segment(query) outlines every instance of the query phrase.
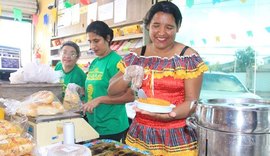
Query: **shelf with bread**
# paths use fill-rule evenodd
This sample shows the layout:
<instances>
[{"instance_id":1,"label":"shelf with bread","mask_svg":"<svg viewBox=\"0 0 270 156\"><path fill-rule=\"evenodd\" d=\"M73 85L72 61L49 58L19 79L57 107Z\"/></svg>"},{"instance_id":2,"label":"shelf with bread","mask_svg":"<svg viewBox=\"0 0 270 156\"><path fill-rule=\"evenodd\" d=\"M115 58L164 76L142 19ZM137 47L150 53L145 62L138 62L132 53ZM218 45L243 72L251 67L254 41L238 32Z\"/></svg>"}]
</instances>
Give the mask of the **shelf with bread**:
<instances>
[{"instance_id":1,"label":"shelf with bread","mask_svg":"<svg viewBox=\"0 0 270 156\"><path fill-rule=\"evenodd\" d=\"M80 48L81 52L83 51L87 51L89 48L89 43L86 39L85 31L83 34L82 32L77 34L68 35L53 37L51 39L50 56L50 64L53 68L60 60L60 49L62 44L67 41L72 41L76 43L77 43Z\"/></svg>"},{"instance_id":2,"label":"shelf with bread","mask_svg":"<svg viewBox=\"0 0 270 156\"><path fill-rule=\"evenodd\" d=\"M120 26L114 25L112 28L114 34L114 38L111 45L111 49L117 51L120 55L124 56L130 49L135 48L142 46L143 42L143 33L141 21L139 22L133 23L130 25ZM78 44L80 48L81 52L81 56L78 61L79 66L85 71L87 71L88 67L92 60L96 57L93 52L92 53L89 49L90 47L89 43L86 38L86 33L79 33L77 34L60 36L51 38L50 57L50 64L54 67L60 59L60 55L59 51L61 47L62 44L67 41L72 41Z\"/></svg>"}]
</instances>

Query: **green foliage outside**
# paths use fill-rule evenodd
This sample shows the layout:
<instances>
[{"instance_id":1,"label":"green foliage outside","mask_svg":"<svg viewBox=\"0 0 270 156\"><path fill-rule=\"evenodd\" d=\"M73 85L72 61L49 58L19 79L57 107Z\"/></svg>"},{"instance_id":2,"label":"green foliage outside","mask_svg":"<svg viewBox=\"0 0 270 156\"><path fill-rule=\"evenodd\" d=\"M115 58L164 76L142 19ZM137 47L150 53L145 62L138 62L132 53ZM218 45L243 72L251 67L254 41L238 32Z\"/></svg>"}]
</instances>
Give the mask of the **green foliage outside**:
<instances>
[{"instance_id":1,"label":"green foliage outside","mask_svg":"<svg viewBox=\"0 0 270 156\"><path fill-rule=\"evenodd\" d=\"M230 72L246 72L247 69L253 67L255 63L255 51L250 47L245 48L247 49L242 49L235 52L235 61L226 63L225 64L221 64L218 62L214 63L216 64L209 65L209 71L213 71Z\"/></svg>"},{"instance_id":2,"label":"green foliage outside","mask_svg":"<svg viewBox=\"0 0 270 156\"><path fill-rule=\"evenodd\" d=\"M254 66L255 62L255 52L251 47L247 47L246 49L236 51L235 55L236 57L236 72L246 72L247 68L252 68L250 67Z\"/></svg>"}]
</instances>

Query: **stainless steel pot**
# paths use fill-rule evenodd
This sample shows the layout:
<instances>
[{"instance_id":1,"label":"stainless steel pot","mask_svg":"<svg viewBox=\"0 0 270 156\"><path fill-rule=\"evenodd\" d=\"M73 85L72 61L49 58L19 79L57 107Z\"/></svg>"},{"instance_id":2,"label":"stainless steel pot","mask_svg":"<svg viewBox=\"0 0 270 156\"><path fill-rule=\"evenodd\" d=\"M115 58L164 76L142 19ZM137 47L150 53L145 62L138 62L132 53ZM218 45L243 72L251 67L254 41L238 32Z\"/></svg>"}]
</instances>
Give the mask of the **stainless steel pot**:
<instances>
[{"instance_id":1,"label":"stainless steel pot","mask_svg":"<svg viewBox=\"0 0 270 156\"><path fill-rule=\"evenodd\" d=\"M202 101L196 104L196 110L193 117L189 117L186 124L193 128L197 130L199 152L199 156L243 156L241 155L250 156L270 156L270 101L250 99L210 99L208 100Z\"/></svg>"},{"instance_id":2,"label":"stainless steel pot","mask_svg":"<svg viewBox=\"0 0 270 156\"><path fill-rule=\"evenodd\" d=\"M197 120L193 117L187 119L187 124L193 128L195 128L197 133L198 139L199 156L269 156L270 154L270 134L255 134L235 133L231 133L214 130L200 126L199 124L194 121Z\"/></svg>"},{"instance_id":3,"label":"stainless steel pot","mask_svg":"<svg viewBox=\"0 0 270 156\"><path fill-rule=\"evenodd\" d=\"M270 101L254 99L210 99L203 101L199 102L196 107L195 115L198 124L210 129L218 130L228 132L256 133L270 133Z\"/></svg>"}]
</instances>

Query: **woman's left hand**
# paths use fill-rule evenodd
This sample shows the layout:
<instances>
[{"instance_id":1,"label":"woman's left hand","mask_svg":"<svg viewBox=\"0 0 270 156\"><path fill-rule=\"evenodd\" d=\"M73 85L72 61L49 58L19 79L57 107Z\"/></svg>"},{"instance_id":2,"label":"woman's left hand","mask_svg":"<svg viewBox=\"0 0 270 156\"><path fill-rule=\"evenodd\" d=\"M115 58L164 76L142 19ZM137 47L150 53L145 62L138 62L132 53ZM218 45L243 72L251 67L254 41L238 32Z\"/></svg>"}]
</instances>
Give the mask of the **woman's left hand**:
<instances>
[{"instance_id":1,"label":"woman's left hand","mask_svg":"<svg viewBox=\"0 0 270 156\"><path fill-rule=\"evenodd\" d=\"M86 111L87 112L93 113L94 108L96 108L101 102L101 97L97 97L99 98L96 98L84 104L83 105L82 107L83 111L84 115Z\"/></svg>"},{"instance_id":2,"label":"woman's left hand","mask_svg":"<svg viewBox=\"0 0 270 156\"><path fill-rule=\"evenodd\" d=\"M174 119L176 115L176 113L172 111L173 112L167 113L155 113L140 109L138 107L134 106L133 108L135 111L145 115L147 115L153 118L154 119L156 119L162 121L169 121L174 120Z\"/></svg>"}]
</instances>

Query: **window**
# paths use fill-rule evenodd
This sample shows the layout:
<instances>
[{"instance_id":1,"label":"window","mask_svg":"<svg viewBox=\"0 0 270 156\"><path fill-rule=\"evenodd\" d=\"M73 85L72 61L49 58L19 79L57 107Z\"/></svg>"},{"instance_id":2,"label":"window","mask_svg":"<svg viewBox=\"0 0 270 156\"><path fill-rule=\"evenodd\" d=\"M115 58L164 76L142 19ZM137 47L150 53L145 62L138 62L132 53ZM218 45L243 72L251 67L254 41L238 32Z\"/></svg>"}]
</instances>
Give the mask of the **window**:
<instances>
[{"instance_id":1,"label":"window","mask_svg":"<svg viewBox=\"0 0 270 156\"><path fill-rule=\"evenodd\" d=\"M11 47L18 48L21 50L21 64L22 66L29 62L31 62L32 42L33 34L32 29L32 25L30 22L26 22L24 21L20 22L8 19L1 19L0 17L0 35L1 33L0 41L0 45L5 46Z\"/></svg>"},{"instance_id":2,"label":"window","mask_svg":"<svg viewBox=\"0 0 270 156\"><path fill-rule=\"evenodd\" d=\"M227 73L232 73L238 77L248 89L250 91L266 99L270 99L270 84L268 80L270 76L270 46L269 42L270 38L270 12L268 11L270 7L270 0L248 0L244 1L238 0L222 0L214 4L212 0L196 0L191 7L187 7L186 1L172 0L180 9L183 17L182 25L176 37L176 41L186 44L197 50L200 55L209 66L211 72L215 71Z\"/></svg>"}]
</instances>

